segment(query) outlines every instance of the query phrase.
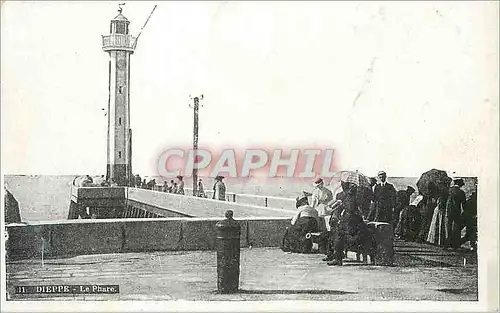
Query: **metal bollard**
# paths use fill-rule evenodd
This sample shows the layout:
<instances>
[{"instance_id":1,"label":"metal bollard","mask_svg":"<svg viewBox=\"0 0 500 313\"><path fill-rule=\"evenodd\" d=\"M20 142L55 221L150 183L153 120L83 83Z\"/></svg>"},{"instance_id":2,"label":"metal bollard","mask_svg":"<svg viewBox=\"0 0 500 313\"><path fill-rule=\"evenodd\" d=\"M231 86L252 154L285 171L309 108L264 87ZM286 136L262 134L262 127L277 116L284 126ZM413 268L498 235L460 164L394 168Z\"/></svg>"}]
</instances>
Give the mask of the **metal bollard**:
<instances>
[{"instance_id":1,"label":"metal bollard","mask_svg":"<svg viewBox=\"0 0 500 313\"><path fill-rule=\"evenodd\" d=\"M374 230L375 239L376 243L376 248L375 265L392 266L394 262L394 239L392 225L388 223L382 222L370 222L366 224L370 228Z\"/></svg>"},{"instance_id":2,"label":"metal bollard","mask_svg":"<svg viewBox=\"0 0 500 313\"><path fill-rule=\"evenodd\" d=\"M217 285L219 293L233 293L238 291L239 284L240 262L240 242L241 226L233 218L233 210L228 210L225 214L226 219L220 221L215 225L217 236L217 268L218 278Z\"/></svg>"}]
</instances>

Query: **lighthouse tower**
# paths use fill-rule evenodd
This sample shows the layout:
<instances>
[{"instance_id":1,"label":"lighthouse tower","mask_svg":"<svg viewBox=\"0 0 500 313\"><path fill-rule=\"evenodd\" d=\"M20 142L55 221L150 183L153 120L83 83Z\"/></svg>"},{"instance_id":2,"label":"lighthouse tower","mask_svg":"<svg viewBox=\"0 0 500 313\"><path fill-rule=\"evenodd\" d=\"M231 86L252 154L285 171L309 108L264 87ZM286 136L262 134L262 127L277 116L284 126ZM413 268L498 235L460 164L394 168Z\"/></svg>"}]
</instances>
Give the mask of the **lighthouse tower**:
<instances>
[{"instance_id":1,"label":"lighthouse tower","mask_svg":"<svg viewBox=\"0 0 500 313\"><path fill-rule=\"evenodd\" d=\"M129 184L132 175L131 166L131 140L130 117L130 57L133 53L137 39L129 34L129 20L122 15L121 5L118 10L118 15L110 21L110 34L102 36L102 49L109 54L109 89L108 108L107 147L107 166L106 177L108 181L115 182L120 186L124 186Z\"/></svg>"}]
</instances>

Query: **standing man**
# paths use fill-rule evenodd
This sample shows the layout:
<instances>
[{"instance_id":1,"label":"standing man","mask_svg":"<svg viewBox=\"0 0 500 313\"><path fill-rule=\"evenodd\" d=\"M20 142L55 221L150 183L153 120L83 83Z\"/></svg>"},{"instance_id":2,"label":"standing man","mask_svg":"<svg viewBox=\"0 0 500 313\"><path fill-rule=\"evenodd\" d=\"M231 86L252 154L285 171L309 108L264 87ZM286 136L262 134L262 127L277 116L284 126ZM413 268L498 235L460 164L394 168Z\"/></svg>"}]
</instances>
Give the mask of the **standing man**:
<instances>
[{"instance_id":1,"label":"standing man","mask_svg":"<svg viewBox=\"0 0 500 313\"><path fill-rule=\"evenodd\" d=\"M223 176L216 176L215 181L213 188L214 193L213 194L213 199L224 201L226 200L226 187L224 183L222 182L223 178Z\"/></svg>"},{"instance_id":2,"label":"standing man","mask_svg":"<svg viewBox=\"0 0 500 313\"><path fill-rule=\"evenodd\" d=\"M456 249L460 247L461 235L461 230L463 225L462 220L462 215L464 207L466 201L466 197L465 192L460 188L464 186L464 180L460 178L453 180L453 185L450 189L446 207L446 212L448 216L446 220L447 221L446 225L448 237L447 247L452 247L450 248Z\"/></svg>"},{"instance_id":3,"label":"standing man","mask_svg":"<svg viewBox=\"0 0 500 313\"><path fill-rule=\"evenodd\" d=\"M176 191L175 193L177 194L184 195L184 185L183 176L178 175L177 177L178 181Z\"/></svg>"},{"instance_id":4,"label":"standing man","mask_svg":"<svg viewBox=\"0 0 500 313\"><path fill-rule=\"evenodd\" d=\"M395 204L396 191L393 185L386 181L387 175L383 170L378 173L378 178L380 182L376 185L374 189L375 207L376 208L375 221L380 222L392 223L392 217L393 211Z\"/></svg>"},{"instance_id":5,"label":"standing man","mask_svg":"<svg viewBox=\"0 0 500 313\"><path fill-rule=\"evenodd\" d=\"M324 186L324 182L322 178L318 178L314 183L314 188L312 194L311 207L317 210L320 217L324 217L329 215L327 204L333 200L333 192Z\"/></svg>"}]
</instances>

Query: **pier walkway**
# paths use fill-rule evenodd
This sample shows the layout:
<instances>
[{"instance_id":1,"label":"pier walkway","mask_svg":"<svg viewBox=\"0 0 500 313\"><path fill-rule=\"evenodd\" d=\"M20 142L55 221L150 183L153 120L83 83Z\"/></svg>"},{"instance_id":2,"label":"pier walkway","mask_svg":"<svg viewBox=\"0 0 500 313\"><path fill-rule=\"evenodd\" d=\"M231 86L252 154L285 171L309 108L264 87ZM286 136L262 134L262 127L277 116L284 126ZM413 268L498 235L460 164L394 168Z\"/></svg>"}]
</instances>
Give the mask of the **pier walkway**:
<instances>
[{"instance_id":1,"label":"pier walkway","mask_svg":"<svg viewBox=\"0 0 500 313\"><path fill-rule=\"evenodd\" d=\"M326 300L330 301L349 300L446 300L454 301L477 300L477 267L475 257L471 252L452 252L428 245L396 241L395 246L395 266L389 267L365 265L355 261L354 255L349 254L349 259L343 267L329 267L322 260L323 254L288 254L277 248L246 248L241 250L240 292L232 295L222 295L216 293L217 283L216 256L215 251L181 251L126 253L91 255L45 260L43 266L40 259L14 261L6 263L8 299L39 300L232 300ZM119 285L119 294L99 295L38 295L20 296L13 293L14 285L45 285L56 284Z\"/></svg>"}]
</instances>

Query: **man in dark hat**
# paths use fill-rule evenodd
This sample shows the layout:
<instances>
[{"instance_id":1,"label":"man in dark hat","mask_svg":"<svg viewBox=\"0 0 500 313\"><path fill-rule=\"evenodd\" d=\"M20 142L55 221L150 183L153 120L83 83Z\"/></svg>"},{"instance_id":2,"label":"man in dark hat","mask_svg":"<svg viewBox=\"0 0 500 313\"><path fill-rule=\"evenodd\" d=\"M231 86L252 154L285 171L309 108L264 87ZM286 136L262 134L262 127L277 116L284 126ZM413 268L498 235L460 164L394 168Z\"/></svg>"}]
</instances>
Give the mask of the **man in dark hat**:
<instances>
[{"instance_id":1,"label":"man in dark hat","mask_svg":"<svg viewBox=\"0 0 500 313\"><path fill-rule=\"evenodd\" d=\"M446 246L455 249L459 248L461 239L461 231L463 223L462 222L461 217L466 200L465 192L461 189L464 185L464 180L460 178L453 180L453 186L449 190L449 194L448 199L446 203L446 209L448 216L446 226L448 236Z\"/></svg>"},{"instance_id":2,"label":"man in dark hat","mask_svg":"<svg viewBox=\"0 0 500 313\"><path fill-rule=\"evenodd\" d=\"M226 187L222 180L223 180L224 177L219 175L215 177L215 182L213 186L213 199L224 201L226 200Z\"/></svg>"},{"instance_id":3,"label":"man in dark hat","mask_svg":"<svg viewBox=\"0 0 500 313\"><path fill-rule=\"evenodd\" d=\"M375 221L379 222L383 222L392 223L392 215L395 204L396 190L393 185L386 181L387 176L384 171L380 171L378 174L379 183L374 187L375 209L376 207Z\"/></svg>"}]
</instances>

